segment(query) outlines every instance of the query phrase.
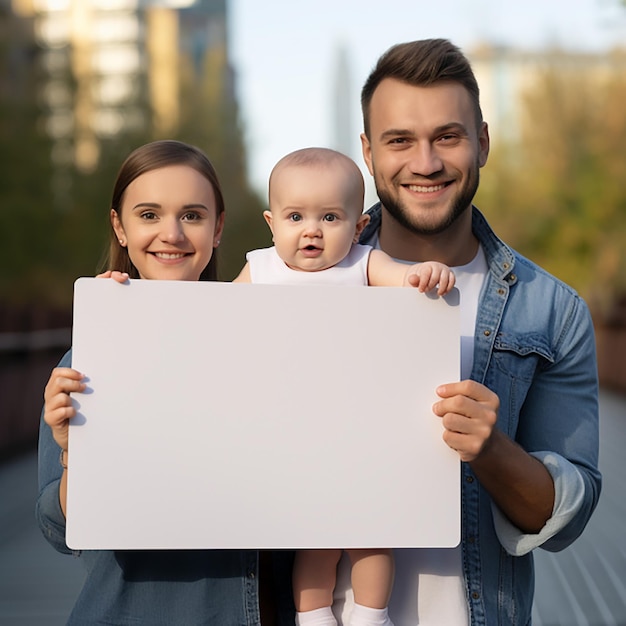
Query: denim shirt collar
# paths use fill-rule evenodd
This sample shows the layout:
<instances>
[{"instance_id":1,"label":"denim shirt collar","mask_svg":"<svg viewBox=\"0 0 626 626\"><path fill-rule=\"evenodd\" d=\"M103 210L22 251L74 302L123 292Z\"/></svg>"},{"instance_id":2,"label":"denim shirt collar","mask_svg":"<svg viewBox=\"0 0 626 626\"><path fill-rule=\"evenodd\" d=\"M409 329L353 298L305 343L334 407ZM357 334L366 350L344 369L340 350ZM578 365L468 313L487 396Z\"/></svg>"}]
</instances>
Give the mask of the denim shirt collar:
<instances>
[{"instance_id":1,"label":"denim shirt collar","mask_svg":"<svg viewBox=\"0 0 626 626\"><path fill-rule=\"evenodd\" d=\"M515 261L515 256L512 250L501 240L495 234L478 208L472 205L472 231L482 245L491 273L497 280L506 282L511 285L518 281L514 271ZM380 227L382 220L382 206L379 201L366 212L372 218L363 231L360 240L362 242L367 242L373 237Z\"/></svg>"}]
</instances>

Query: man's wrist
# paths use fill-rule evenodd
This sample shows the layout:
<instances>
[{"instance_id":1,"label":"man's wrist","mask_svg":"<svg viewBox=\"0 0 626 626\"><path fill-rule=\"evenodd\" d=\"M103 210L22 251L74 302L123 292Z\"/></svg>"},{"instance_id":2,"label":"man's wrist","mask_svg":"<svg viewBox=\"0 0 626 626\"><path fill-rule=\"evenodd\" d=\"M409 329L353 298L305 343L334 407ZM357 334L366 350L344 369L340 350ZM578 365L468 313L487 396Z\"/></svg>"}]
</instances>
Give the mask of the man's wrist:
<instances>
[{"instance_id":1,"label":"man's wrist","mask_svg":"<svg viewBox=\"0 0 626 626\"><path fill-rule=\"evenodd\" d=\"M59 462L62 468L65 470L68 468L67 461L68 451L65 449L61 449L60 455L59 458Z\"/></svg>"}]
</instances>

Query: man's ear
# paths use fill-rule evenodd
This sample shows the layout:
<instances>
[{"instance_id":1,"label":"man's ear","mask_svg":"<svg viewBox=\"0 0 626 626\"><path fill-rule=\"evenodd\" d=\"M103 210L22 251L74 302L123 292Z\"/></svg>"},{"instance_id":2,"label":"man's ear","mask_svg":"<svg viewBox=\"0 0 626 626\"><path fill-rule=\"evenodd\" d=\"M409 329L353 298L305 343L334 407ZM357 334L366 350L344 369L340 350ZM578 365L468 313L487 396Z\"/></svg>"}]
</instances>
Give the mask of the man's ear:
<instances>
[{"instance_id":1,"label":"man's ear","mask_svg":"<svg viewBox=\"0 0 626 626\"><path fill-rule=\"evenodd\" d=\"M370 221L370 215L366 214L361 214L358 219L356 225L355 230L355 234L353 238L353 243L358 243L361 234L364 229Z\"/></svg>"},{"instance_id":2,"label":"man's ear","mask_svg":"<svg viewBox=\"0 0 626 626\"><path fill-rule=\"evenodd\" d=\"M478 138L479 144L479 159L478 161L481 168L485 165L487 161L490 148L490 140L489 135L488 126L486 122L482 122Z\"/></svg>"},{"instance_id":3,"label":"man's ear","mask_svg":"<svg viewBox=\"0 0 626 626\"><path fill-rule=\"evenodd\" d=\"M113 208L110 212L110 217L111 223L115 233L120 245L125 246L126 244L126 237L124 229L118 214Z\"/></svg>"},{"instance_id":4,"label":"man's ear","mask_svg":"<svg viewBox=\"0 0 626 626\"><path fill-rule=\"evenodd\" d=\"M371 145L365 133L361 133L360 137L362 146L362 152L364 159L370 175L374 175L372 167L371 149Z\"/></svg>"},{"instance_id":5,"label":"man's ear","mask_svg":"<svg viewBox=\"0 0 626 626\"><path fill-rule=\"evenodd\" d=\"M263 216L271 231L273 236L272 218L272 214L271 211L267 210L263 211Z\"/></svg>"}]
</instances>

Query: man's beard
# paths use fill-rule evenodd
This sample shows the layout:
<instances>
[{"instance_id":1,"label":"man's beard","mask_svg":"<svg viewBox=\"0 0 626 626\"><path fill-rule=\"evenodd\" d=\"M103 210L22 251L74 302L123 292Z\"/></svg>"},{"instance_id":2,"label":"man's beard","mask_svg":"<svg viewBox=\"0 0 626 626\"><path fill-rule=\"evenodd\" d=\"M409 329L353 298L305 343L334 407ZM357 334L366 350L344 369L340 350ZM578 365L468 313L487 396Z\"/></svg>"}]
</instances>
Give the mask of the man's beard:
<instances>
[{"instance_id":1,"label":"man's beard","mask_svg":"<svg viewBox=\"0 0 626 626\"><path fill-rule=\"evenodd\" d=\"M417 235L434 235L445 231L460 217L471 204L478 188L479 182L479 166L477 162L474 167L469 170L466 182L452 201L446 213L438 223L428 223L424 220L418 220L398 197L393 197L386 189L382 189L375 176L376 191L381 203L388 212L399 224L410 232Z\"/></svg>"}]
</instances>

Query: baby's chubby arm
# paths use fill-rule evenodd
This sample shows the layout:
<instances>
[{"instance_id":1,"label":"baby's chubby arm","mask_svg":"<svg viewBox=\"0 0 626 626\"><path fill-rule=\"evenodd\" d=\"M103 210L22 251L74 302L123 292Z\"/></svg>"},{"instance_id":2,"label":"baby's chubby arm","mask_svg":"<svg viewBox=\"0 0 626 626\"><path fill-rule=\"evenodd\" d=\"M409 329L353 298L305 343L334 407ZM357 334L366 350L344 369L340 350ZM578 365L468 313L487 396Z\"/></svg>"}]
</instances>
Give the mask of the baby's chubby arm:
<instances>
[{"instance_id":1,"label":"baby's chubby arm","mask_svg":"<svg viewBox=\"0 0 626 626\"><path fill-rule=\"evenodd\" d=\"M379 250L372 250L368 262L368 283L372 286L411 286L416 288L421 292L427 292L438 286L437 295L446 295L455 285L455 275L449 267L441 263L430 261L412 265L408 265L395 261L387 254Z\"/></svg>"},{"instance_id":2,"label":"baby's chubby arm","mask_svg":"<svg viewBox=\"0 0 626 626\"><path fill-rule=\"evenodd\" d=\"M247 262L239 274L232 282L235 283L252 283L251 278L249 266Z\"/></svg>"}]
</instances>

